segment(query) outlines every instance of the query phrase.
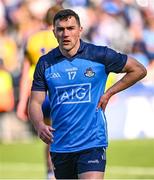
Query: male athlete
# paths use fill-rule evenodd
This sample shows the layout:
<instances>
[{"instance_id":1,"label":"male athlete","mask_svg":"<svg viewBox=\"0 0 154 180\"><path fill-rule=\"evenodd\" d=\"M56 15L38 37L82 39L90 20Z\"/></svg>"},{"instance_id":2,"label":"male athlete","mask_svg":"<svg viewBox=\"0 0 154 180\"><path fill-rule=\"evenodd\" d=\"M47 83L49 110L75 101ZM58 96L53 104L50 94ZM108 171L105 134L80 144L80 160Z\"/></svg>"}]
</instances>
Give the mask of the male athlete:
<instances>
[{"instance_id":1,"label":"male athlete","mask_svg":"<svg viewBox=\"0 0 154 180\"><path fill-rule=\"evenodd\" d=\"M23 65L21 81L20 82L20 89L19 102L17 108L17 115L20 119L25 120L27 119L27 109L28 99L30 94L31 86L33 78L33 75L37 61L38 61L39 57L48 52L52 49L58 46L58 43L52 31L53 26L52 24L52 20L54 16L55 13L59 11L59 10L63 8L59 5L55 5L51 7L50 7L47 12L44 19L44 28L43 28L38 31L34 33L28 38L25 49L25 57ZM51 161L49 153L49 146L47 145L45 149L45 156L47 171L47 179L51 179L51 176L53 179L53 170ZM44 118L44 122L48 125L50 125L50 103L48 99L48 97L46 97L44 103L43 101L42 107Z\"/></svg>"},{"instance_id":2,"label":"male athlete","mask_svg":"<svg viewBox=\"0 0 154 180\"><path fill-rule=\"evenodd\" d=\"M82 28L80 24L79 16L73 11L69 9L65 9L58 12L54 17L53 23L55 36L58 40L59 46L40 58L35 70L34 77L29 105L29 117L38 133L39 137L46 143L51 145L50 149L56 178L59 179L102 179L104 176L106 161L106 148L108 144L107 135L107 126L104 112L109 99L115 94L129 87L141 79L146 75L146 70L140 63L126 55L118 53L108 47L98 46L85 42L80 39L82 31ZM42 111L41 107L46 95L48 91L51 108L52 127L44 124ZM125 73L125 75L105 92L104 91L105 86L108 75L110 72L119 73Z\"/></svg>"}]
</instances>

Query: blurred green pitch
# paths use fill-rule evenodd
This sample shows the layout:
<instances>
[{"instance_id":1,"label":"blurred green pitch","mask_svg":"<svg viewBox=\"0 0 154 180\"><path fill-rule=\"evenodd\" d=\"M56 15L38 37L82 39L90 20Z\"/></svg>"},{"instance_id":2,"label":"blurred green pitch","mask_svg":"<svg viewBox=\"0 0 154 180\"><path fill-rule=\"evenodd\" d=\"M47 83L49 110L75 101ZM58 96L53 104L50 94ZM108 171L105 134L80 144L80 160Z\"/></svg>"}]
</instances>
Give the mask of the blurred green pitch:
<instances>
[{"instance_id":1,"label":"blurred green pitch","mask_svg":"<svg viewBox=\"0 0 154 180\"><path fill-rule=\"evenodd\" d=\"M107 163L105 179L154 179L154 139L141 139L139 140L118 140L109 142L109 147L107 151ZM33 140L29 142L8 144L0 144L0 179L45 179L46 175L45 173L46 169L45 170L44 154L43 156L44 150L44 145L41 141L37 139L38 140Z\"/></svg>"}]
</instances>

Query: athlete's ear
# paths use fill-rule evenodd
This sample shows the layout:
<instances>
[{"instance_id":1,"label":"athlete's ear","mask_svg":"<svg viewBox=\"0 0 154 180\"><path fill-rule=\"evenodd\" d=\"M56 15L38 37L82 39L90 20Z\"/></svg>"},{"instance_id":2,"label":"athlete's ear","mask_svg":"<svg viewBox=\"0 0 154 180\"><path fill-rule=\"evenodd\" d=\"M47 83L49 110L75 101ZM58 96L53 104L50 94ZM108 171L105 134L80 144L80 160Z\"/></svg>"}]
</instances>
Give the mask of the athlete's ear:
<instances>
[{"instance_id":1,"label":"athlete's ear","mask_svg":"<svg viewBox=\"0 0 154 180\"><path fill-rule=\"evenodd\" d=\"M54 27L52 31L53 31L55 37L57 38L55 28Z\"/></svg>"},{"instance_id":2,"label":"athlete's ear","mask_svg":"<svg viewBox=\"0 0 154 180\"><path fill-rule=\"evenodd\" d=\"M80 37L83 31L83 27L81 25L80 28Z\"/></svg>"},{"instance_id":3,"label":"athlete's ear","mask_svg":"<svg viewBox=\"0 0 154 180\"><path fill-rule=\"evenodd\" d=\"M82 34L83 31L83 27L81 25L80 27L80 31Z\"/></svg>"}]
</instances>

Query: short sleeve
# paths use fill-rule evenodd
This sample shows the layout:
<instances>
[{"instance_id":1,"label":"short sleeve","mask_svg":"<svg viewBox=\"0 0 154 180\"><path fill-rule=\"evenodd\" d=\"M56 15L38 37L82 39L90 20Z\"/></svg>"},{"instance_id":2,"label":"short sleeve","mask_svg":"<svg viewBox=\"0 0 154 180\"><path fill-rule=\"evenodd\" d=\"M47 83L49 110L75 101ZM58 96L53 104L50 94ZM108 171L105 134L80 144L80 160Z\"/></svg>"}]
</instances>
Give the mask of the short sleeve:
<instances>
[{"instance_id":1,"label":"short sleeve","mask_svg":"<svg viewBox=\"0 0 154 180\"><path fill-rule=\"evenodd\" d=\"M105 66L107 74L108 73L112 72L116 73L120 73L125 65L127 61L127 55L119 53L112 49L106 47L106 50L104 58Z\"/></svg>"},{"instance_id":2,"label":"short sleeve","mask_svg":"<svg viewBox=\"0 0 154 180\"><path fill-rule=\"evenodd\" d=\"M36 66L33 78L32 89L30 90L35 91L47 91L47 86L45 78L45 72L44 74L45 70L45 61L43 57L41 57L38 62Z\"/></svg>"}]
</instances>

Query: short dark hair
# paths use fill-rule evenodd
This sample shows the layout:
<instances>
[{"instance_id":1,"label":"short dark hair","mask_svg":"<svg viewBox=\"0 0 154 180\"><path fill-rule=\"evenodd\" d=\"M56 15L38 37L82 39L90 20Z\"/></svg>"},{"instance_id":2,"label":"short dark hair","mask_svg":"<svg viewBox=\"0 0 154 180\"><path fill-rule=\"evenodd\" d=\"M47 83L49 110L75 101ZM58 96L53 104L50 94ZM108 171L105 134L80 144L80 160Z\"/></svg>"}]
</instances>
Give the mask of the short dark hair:
<instances>
[{"instance_id":1,"label":"short dark hair","mask_svg":"<svg viewBox=\"0 0 154 180\"><path fill-rule=\"evenodd\" d=\"M61 10L57 13L55 15L53 19L53 25L55 26L56 19L57 21L58 19L61 20L69 18L71 16L73 16L76 20L79 26L82 25L80 23L80 19L77 13L76 14L73 10L69 9L65 9Z\"/></svg>"}]
</instances>

